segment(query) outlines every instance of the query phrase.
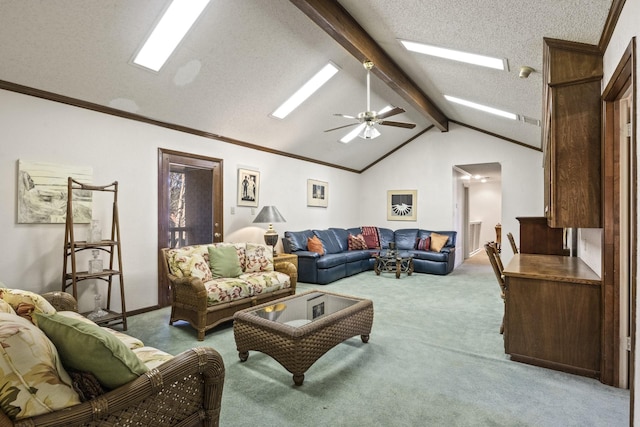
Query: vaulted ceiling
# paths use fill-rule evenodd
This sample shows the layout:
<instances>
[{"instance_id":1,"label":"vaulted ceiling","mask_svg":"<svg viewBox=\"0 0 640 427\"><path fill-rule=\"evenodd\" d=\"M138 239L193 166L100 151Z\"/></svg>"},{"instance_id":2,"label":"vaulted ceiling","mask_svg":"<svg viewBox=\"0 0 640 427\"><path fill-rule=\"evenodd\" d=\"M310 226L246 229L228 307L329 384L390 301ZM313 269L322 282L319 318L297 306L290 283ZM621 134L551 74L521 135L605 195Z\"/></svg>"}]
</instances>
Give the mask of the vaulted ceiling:
<instances>
[{"instance_id":1,"label":"vaulted ceiling","mask_svg":"<svg viewBox=\"0 0 640 427\"><path fill-rule=\"evenodd\" d=\"M1 0L0 5L0 87L161 123L207 136L359 171L422 133L446 131L452 121L506 138L504 144L517 143L540 150L541 128L532 122L542 119L542 56L543 36L598 45L613 1L609 0L540 0L525 2L498 0L274 0L212 0L197 23L158 74L134 65L130 62L167 6L170 0L83 0ZM373 60L371 107L374 111L390 104L407 110L389 120L416 123L415 129L377 125L382 135L374 140L356 139L346 145L337 141L351 128L328 132L324 130L352 123L334 113L354 115L366 110L366 72L361 63L364 58ZM412 53L403 48L399 38L507 59L509 71L500 71ZM279 121L269 114L330 60L341 69L335 76L288 117ZM447 94L511 112L529 120L513 121L450 103L442 96ZM520 66L530 66L535 70L527 79L518 77Z\"/></svg>"}]
</instances>

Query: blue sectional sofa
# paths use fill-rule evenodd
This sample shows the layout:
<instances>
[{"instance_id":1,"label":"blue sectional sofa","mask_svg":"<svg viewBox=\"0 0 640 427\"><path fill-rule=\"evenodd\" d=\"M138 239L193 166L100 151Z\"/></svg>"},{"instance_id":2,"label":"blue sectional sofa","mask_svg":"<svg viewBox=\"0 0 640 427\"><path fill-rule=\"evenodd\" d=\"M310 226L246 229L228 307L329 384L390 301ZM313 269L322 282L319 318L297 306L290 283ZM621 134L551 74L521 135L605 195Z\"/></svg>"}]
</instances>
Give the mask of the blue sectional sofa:
<instances>
[{"instance_id":1,"label":"blue sectional sofa","mask_svg":"<svg viewBox=\"0 0 640 427\"><path fill-rule=\"evenodd\" d=\"M412 255L414 264L414 272L445 275L453 271L455 260L456 231L435 231L435 233L448 236L445 246L438 252L430 250L416 250L416 241L430 236L433 231L415 228L393 230L385 228L377 228L379 239L379 247L371 247L367 249L349 250L348 241L350 234L355 236L362 233L362 229L357 227L344 229L340 228L332 228L321 230L285 231L283 241L284 252L298 255L298 281L307 283L326 284L368 270L373 270L375 261L375 255L389 248L389 242L395 242L396 248L401 256ZM306 241L316 235L322 243L324 251L323 255L308 250Z\"/></svg>"}]
</instances>

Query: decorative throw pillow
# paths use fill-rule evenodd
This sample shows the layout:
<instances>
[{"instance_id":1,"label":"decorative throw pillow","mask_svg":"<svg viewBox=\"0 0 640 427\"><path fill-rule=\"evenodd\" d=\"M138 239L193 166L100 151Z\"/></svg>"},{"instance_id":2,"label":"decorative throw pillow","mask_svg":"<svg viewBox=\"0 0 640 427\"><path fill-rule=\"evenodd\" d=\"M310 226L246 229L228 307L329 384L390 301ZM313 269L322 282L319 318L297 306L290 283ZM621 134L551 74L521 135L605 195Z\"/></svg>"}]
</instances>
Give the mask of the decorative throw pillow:
<instances>
[{"instance_id":1,"label":"decorative throw pillow","mask_svg":"<svg viewBox=\"0 0 640 427\"><path fill-rule=\"evenodd\" d=\"M209 258L209 262L213 279L224 277L231 278L239 277L242 273L242 271L236 248L233 246L218 246L220 247L208 246Z\"/></svg>"},{"instance_id":2,"label":"decorative throw pillow","mask_svg":"<svg viewBox=\"0 0 640 427\"><path fill-rule=\"evenodd\" d=\"M231 246L236 249L240 265L242 271L245 271L246 267L246 243L236 243L224 242L214 243L214 247Z\"/></svg>"},{"instance_id":3,"label":"decorative throw pillow","mask_svg":"<svg viewBox=\"0 0 640 427\"><path fill-rule=\"evenodd\" d=\"M56 314L50 315L35 313L35 317L38 325L55 345L62 359L69 368L94 374L100 383L108 389L114 389L131 381L145 373L148 369L127 346L113 335L99 327L99 326Z\"/></svg>"},{"instance_id":4,"label":"decorative throw pillow","mask_svg":"<svg viewBox=\"0 0 640 427\"><path fill-rule=\"evenodd\" d=\"M429 251L431 247L431 241L430 237L427 237L422 239L418 238L416 241L416 250L427 251Z\"/></svg>"},{"instance_id":5,"label":"decorative throw pillow","mask_svg":"<svg viewBox=\"0 0 640 427\"><path fill-rule=\"evenodd\" d=\"M0 298L12 306L16 314L30 321L31 323L35 323L32 318L32 313L36 312L48 314L52 314L56 312L55 308L43 297L36 293L18 289L0 288Z\"/></svg>"},{"instance_id":6,"label":"decorative throw pillow","mask_svg":"<svg viewBox=\"0 0 640 427\"><path fill-rule=\"evenodd\" d=\"M11 305L7 302L2 299L0 299L0 312L5 313L13 314L14 315L16 314L15 311Z\"/></svg>"},{"instance_id":7,"label":"decorative throw pillow","mask_svg":"<svg viewBox=\"0 0 640 427\"><path fill-rule=\"evenodd\" d=\"M430 236L431 242L431 250L436 252L440 252L443 247L444 247L448 240L448 236L447 235L443 235L433 232L432 232Z\"/></svg>"},{"instance_id":8,"label":"decorative throw pillow","mask_svg":"<svg viewBox=\"0 0 640 427\"><path fill-rule=\"evenodd\" d=\"M367 243L366 242L362 234L359 234L355 236L351 234L349 234L348 239L348 250L359 250L368 249Z\"/></svg>"},{"instance_id":9,"label":"decorative throw pillow","mask_svg":"<svg viewBox=\"0 0 640 427\"><path fill-rule=\"evenodd\" d=\"M324 255L324 249L321 241L317 236L313 236L313 237L307 239L307 247L309 251L318 253L320 256Z\"/></svg>"},{"instance_id":10,"label":"decorative throw pillow","mask_svg":"<svg viewBox=\"0 0 640 427\"><path fill-rule=\"evenodd\" d=\"M0 378L0 390L2 390L2 411L13 420L39 415L72 406L80 403L80 399L77 393L72 389L72 381L63 366L56 348L43 332L29 321L14 314L0 313Z\"/></svg>"},{"instance_id":11,"label":"decorative throw pillow","mask_svg":"<svg viewBox=\"0 0 640 427\"><path fill-rule=\"evenodd\" d=\"M248 273L266 271L274 271L273 260L273 251L272 247L265 244L247 243L246 248L246 266L244 272Z\"/></svg>"},{"instance_id":12,"label":"decorative throw pillow","mask_svg":"<svg viewBox=\"0 0 640 427\"><path fill-rule=\"evenodd\" d=\"M362 231L362 235L367 245L367 248L372 249L380 249L380 241L379 237L378 228L374 226L361 226Z\"/></svg>"}]
</instances>

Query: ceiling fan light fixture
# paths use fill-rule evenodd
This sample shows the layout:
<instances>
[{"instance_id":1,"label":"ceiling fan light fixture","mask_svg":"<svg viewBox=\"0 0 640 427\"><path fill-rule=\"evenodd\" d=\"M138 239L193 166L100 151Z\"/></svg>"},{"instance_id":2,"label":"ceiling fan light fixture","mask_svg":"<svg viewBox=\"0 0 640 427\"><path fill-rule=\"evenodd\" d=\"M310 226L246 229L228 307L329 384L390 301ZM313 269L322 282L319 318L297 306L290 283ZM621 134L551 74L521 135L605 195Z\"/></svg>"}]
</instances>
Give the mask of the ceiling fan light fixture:
<instances>
[{"instance_id":1,"label":"ceiling fan light fixture","mask_svg":"<svg viewBox=\"0 0 640 427\"><path fill-rule=\"evenodd\" d=\"M174 0L170 4L133 60L133 63L156 72L159 71L180 43L211 0Z\"/></svg>"},{"instance_id":2,"label":"ceiling fan light fixture","mask_svg":"<svg viewBox=\"0 0 640 427\"><path fill-rule=\"evenodd\" d=\"M517 120L519 115L501 110L498 109L459 98L447 95L443 95L448 101L489 113L503 117L513 120Z\"/></svg>"},{"instance_id":3,"label":"ceiling fan light fixture","mask_svg":"<svg viewBox=\"0 0 640 427\"><path fill-rule=\"evenodd\" d=\"M370 139L374 139L382 134L377 130L373 124L374 123L367 123L362 130L358 135L360 138L368 140Z\"/></svg>"},{"instance_id":4,"label":"ceiling fan light fixture","mask_svg":"<svg viewBox=\"0 0 640 427\"><path fill-rule=\"evenodd\" d=\"M275 118L282 119L286 117L335 75L339 70L337 66L331 62L329 62L289 98L270 115Z\"/></svg>"},{"instance_id":5,"label":"ceiling fan light fixture","mask_svg":"<svg viewBox=\"0 0 640 427\"><path fill-rule=\"evenodd\" d=\"M483 55L471 53L420 43L404 40L400 40L400 43L408 50L412 52L434 56L441 58L472 64L500 70L508 70L508 64L506 59L491 57Z\"/></svg>"}]
</instances>

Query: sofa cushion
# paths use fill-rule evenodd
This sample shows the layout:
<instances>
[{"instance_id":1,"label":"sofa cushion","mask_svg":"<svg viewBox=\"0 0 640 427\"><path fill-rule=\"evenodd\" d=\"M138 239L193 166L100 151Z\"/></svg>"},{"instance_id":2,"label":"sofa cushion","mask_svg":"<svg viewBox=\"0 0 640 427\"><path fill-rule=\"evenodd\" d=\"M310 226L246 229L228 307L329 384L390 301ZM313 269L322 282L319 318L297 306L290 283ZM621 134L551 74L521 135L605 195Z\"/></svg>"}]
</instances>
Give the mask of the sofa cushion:
<instances>
[{"instance_id":1,"label":"sofa cushion","mask_svg":"<svg viewBox=\"0 0 640 427\"><path fill-rule=\"evenodd\" d=\"M380 240L379 235L378 228L373 226L362 226L361 228L363 236L366 242L369 249L380 249Z\"/></svg>"},{"instance_id":2,"label":"sofa cushion","mask_svg":"<svg viewBox=\"0 0 640 427\"><path fill-rule=\"evenodd\" d=\"M103 386L110 389L114 389L131 381L149 370L145 366L128 347L113 335L96 325L57 314L50 315L35 313L35 317L39 328L44 331L54 344L66 366L74 369L93 373Z\"/></svg>"},{"instance_id":3,"label":"sofa cushion","mask_svg":"<svg viewBox=\"0 0 640 427\"><path fill-rule=\"evenodd\" d=\"M341 253L342 252L349 250L348 242L348 238L351 233L347 230L342 228L329 228L329 230L333 232L335 237L335 241L338 245Z\"/></svg>"},{"instance_id":4,"label":"sofa cushion","mask_svg":"<svg viewBox=\"0 0 640 427\"><path fill-rule=\"evenodd\" d=\"M389 243L395 241L395 234L393 230L386 228L378 228L378 232L380 237L380 248L385 249L389 248ZM410 248L413 249L413 246Z\"/></svg>"},{"instance_id":5,"label":"sofa cushion","mask_svg":"<svg viewBox=\"0 0 640 427\"><path fill-rule=\"evenodd\" d=\"M449 238L449 236L444 235L433 232L432 232L430 236L431 242L431 250L436 252L440 252L441 250L446 244Z\"/></svg>"},{"instance_id":6,"label":"sofa cushion","mask_svg":"<svg viewBox=\"0 0 640 427\"><path fill-rule=\"evenodd\" d=\"M169 250L167 254L170 273L178 277L195 277L199 278L204 282L212 279L212 274L209 265L209 257L207 245L197 245L193 246L186 246L182 248L177 248Z\"/></svg>"},{"instance_id":7,"label":"sofa cushion","mask_svg":"<svg viewBox=\"0 0 640 427\"><path fill-rule=\"evenodd\" d=\"M0 297L12 307L15 313L33 323L32 314L35 312L51 314L56 312L55 308L42 296L33 292L19 289L2 288L0 290Z\"/></svg>"},{"instance_id":8,"label":"sofa cushion","mask_svg":"<svg viewBox=\"0 0 640 427\"><path fill-rule=\"evenodd\" d=\"M348 239L348 250L350 251L357 250L361 250L368 249L368 247L364 238L361 234L355 235L349 234Z\"/></svg>"},{"instance_id":9,"label":"sofa cushion","mask_svg":"<svg viewBox=\"0 0 640 427\"><path fill-rule=\"evenodd\" d=\"M16 314L15 311L11 305L2 299L0 299L0 312L5 313L13 314L15 315Z\"/></svg>"},{"instance_id":10,"label":"sofa cushion","mask_svg":"<svg viewBox=\"0 0 640 427\"><path fill-rule=\"evenodd\" d=\"M343 252L343 251L334 232L331 230L313 230L314 234L320 239L324 248L325 254L333 254Z\"/></svg>"},{"instance_id":11,"label":"sofa cushion","mask_svg":"<svg viewBox=\"0 0 640 427\"><path fill-rule=\"evenodd\" d=\"M174 356L161 350L151 347L145 346L133 350L134 353L143 364L150 370L156 368L165 362L172 359Z\"/></svg>"},{"instance_id":12,"label":"sofa cushion","mask_svg":"<svg viewBox=\"0 0 640 427\"><path fill-rule=\"evenodd\" d=\"M394 237L396 245L396 249L401 250L410 250L415 248L415 244L418 233L418 228L413 228L411 229L399 229L394 232Z\"/></svg>"},{"instance_id":13,"label":"sofa cushion","mask_svg":"<svg viewBox=\"0 0 640 427\"><path fill-rule=\"evenodd\" d=\"M348 251L343 253L333 254L326 254L322 257L318 259L316 264L317 268L322 269L326 269L340 265L345 264L347 259Z\"/></svg>"},{"instance_id":14,"label":"sofa cushion","mask_svg":"<svg viewBox=\"0 0 640 427\"><path fill-rule=\"evenodd\" d=\"M77 393L72 389L72 381L61 363L61 359L55 346L40 329L27 320L14 314L6 313L0 313L0 373L0 387L3 412L13 420L30 417L75 405L80 403L80 399Z\"/></svg>"},{"instance_id":15,"label":"sofa cushion","mask_svg":"<svg viewBox=\"0 0 640 427\"><path fill-rule=\"evenodd\" d=\"M286 231L283 246L287 247L290 254L297 251L307 251L307 239L314 236L313 232L310 230L305 230L303 231Z\"/></svg>"},{"instance_id":16,"label":"sofa cushion","mask_svg":"<svg viewBox=\"0 0 640 427\"><path fill-rule=\"evenodd\" d=\"M208 246L210 268L212 273L212 278L229 277L237 277L243 273L237 251L235 247L230 245L228 246Z\"/></svg>"},{"instance_id":17,"label":"sofa cushion","mask_svg":"<svg viewBox=\"0 0 640 427\"><path fill-rule=\"evenodd\" d=\"M226 247L230 246L235 247L240 264L241 271L244 271L246 267L246 243L237 243L223 242L213 243L213 247ZM210 264L210 259L209 262Z\"/></svg>"},{"instance_id":18,"label":"sofa cushion","mask_svg":"<svg viewBox=\"0 0 640 427\"><path fill-rule=\"evenodd\" d=\"M274 271L273 260L273 251L272 247L265 244L253 243L246 243L246 264L244 272L261 272Z\"/></svg>"},{"instance_id":19,"label":"sofa cushion","mask_svg":"<svg viewBox=\"0 0 640 427\"><path fill-rule=\"evenodd\" d=\"M318 237L314 235L314 236L307 239L307 247L308 251L314 252L319 254L320 256L324 255L324 249L323 245L321 241Z\"/></svg>"},{"instance_id":20,"label":"sofa cushion","mask_svg":"<svg viewBox=\"0 0 640 427\"><path fill-rule=\"evenodd\" d=\"M409 251L415 260L416 259L427 260L437 262L441 262L446 263L448 260L449 254L443 251L439 252L429 251L415 250L413 251Z\"/></svg>"},{"instance_id":21,"label":"sofa cushion","mask_svg":"<svg viewBox=\"0 0 640 427\"><path fill-rule=\"evenodd\" d=\"M212 280L204 284L207 294L207 305L212 306L219 303L229 302L240 299L291 287L290 277L287 275L278 271L272 271L270 272L262 272L244 273L237 278L221 278Z\"/></svg>"}]
</instances>

